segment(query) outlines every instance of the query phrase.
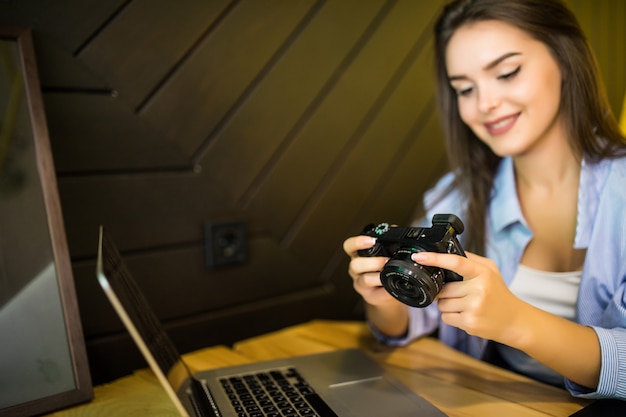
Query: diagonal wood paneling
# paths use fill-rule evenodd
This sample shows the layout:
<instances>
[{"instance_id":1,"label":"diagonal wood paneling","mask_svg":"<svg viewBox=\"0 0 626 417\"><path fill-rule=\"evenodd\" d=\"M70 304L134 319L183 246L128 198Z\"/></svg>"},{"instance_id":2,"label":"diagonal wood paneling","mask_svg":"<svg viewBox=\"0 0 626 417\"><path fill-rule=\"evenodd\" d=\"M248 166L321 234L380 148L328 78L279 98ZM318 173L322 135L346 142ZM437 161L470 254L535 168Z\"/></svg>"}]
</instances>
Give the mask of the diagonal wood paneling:
<instances>
[{"instance_id":1,"label":"diagonal wood paneling","mask_svg":"<svg viewBox=\"0 0 626 417\"><path fill-rule=\"evenodd\" d=\"M167 83L172 74L179 72L179 66L184 65L187 59L197 53L198 44L211 34L222 18L236 2L227 0L209 1L184 0L173 2L165 0L136 0L128 2L87 41L75 52L76 58L97 73L102 74L121 96L120 98L133 109L139 110L155 94L159 92L163 83ZM171 118L176 115L167 115Z\"/></svg>"},{"instance_id":2,"label":"diagonal wood paneling","mask_svg":"<svg viewBox=\"0 0 626 417\"><path fill-rule=\"evenodd\" d=\"M288 42L302 19L307 19L307 14L316 4L312 1L278 2L272 8L261 2L248 2L238 3L208 37L199 45L197 50L162 87L153 100L142 109L142 117L177 140L192 157L203 144L225 135L220 130L232 108L240 105L240 101L247 99L249 85L258 83L259 74L265 72L274 55L284 42Z\"/></svg>"},{"instance_id":3,"label":"diagonal wood paneling","mask_svg":"<svg viewBox=\"0 0 626 417\"><path fill-rule=\"evenodd\" d=\"M47 91L45 96L49 127L52 132L63 132L57 136L53 146L57 171L63 177L68 179L81 175L92 175L106 173L147 171L156 173L168 170L191 171L189 159L175 141L169 139L160 131L136 116L122 99L109 94L55 91Z\"/></svg>"},{"instance_id":4,"label":"diagonal wood paneling","mask_svg":"<svg viewBox=\"0 0 626 417\"><path fill-rule=\"evenodd\" d=\"M361 104L356 96L344 103L340 112L334 107L328 105L329 96L340 86L344 72L388 10L382 1L370 1L355 14L355 7L347 2L332 2L326 6L292 45L289 50L238 113L201 162L209 176L216 178L228 178L231 183L229 191L237 202L259 175L267 175L268 164L275 164L274 158L286 148L300 142L303 130L317 129L319 119L328 116L327 109L331 108L331 118L326 119L326 131L315 132L316 147L329 156L333 156L352 128L350 122ZM310 175L306 166L302 166L291 175ZM270 124L260 122L268 119L276 121ZM292 208L287 204L284 211L289 212ZM320 33L329 34L323 37L315 35ZM312 155L310 161L316 160L317 155ZM233 147L234 143L241 145Z\"/></svg>"},{"instance_id":5,"label":"diagonal wood paneling","mask_svg":"<svg viewBox=\"0 0 626 417\"><path fill-rule=\"evenodd\" d=\"M446 163L433 97L431 34L433 21L443 0L263 0L6 0L0 3L0 23L23 24L33 29L54 156L85 335L95 383L114 378L144 364L95 282L94 263L98 225L104 224L121 247L124 258L182 351L228 342L312 318L360 318L360 302L351 287L341 243L367 223L385 220L406 225L420 210L421 195L445 169ZM570 0L598 51L612 104L622 101L624 85L624 4L618 0L596 3ZM241 220L248 227L250 260L243 265L209 271L204 267L203 222Z\"/></svg>"},{"instance_id":6,"label":"diagonal wood paneling","mask_svg":"<svg viewBox=\"0 0 626 417\"><path fill-rule=\"evenodd\" d=\"M328 219L326 230L339 230L346 234L346 220L358 210L358 206L340 203L346 198L337 198L328 205L320 206L320 200L335 187L339 187L339 195L349 189L358 202L373 190L381 175L390 168L395 170L397 163L396 154L406 152L401 147L405 142L416 119L424 106L432 103L432 85L420 82L419 74L430 73L430 57L419 53L427 46L435 7L425 8L418 14L406 3L395 6L371 33L356 57L349 65L315 112L274 165L268 167L265 181L257 185L258 190L250 202L254 212L270 220L276 227L276 235L287 245L299 236L300 229L309 223L311 214L319 213ZM291 209L279 215L263 202L280 200ZM292 191L284 196L285 178L291 177ZM354 167L347 165L355 153L362 166ZM412 206L421 193L417 191L404 205ZM402 39L390 48L387 40L392 38ZM441 150L441 141L433 141L436 149ZM385 186L395 186L385 181ZM310 241L319 243L318 238Z\"/></svg>"}]
</instances>

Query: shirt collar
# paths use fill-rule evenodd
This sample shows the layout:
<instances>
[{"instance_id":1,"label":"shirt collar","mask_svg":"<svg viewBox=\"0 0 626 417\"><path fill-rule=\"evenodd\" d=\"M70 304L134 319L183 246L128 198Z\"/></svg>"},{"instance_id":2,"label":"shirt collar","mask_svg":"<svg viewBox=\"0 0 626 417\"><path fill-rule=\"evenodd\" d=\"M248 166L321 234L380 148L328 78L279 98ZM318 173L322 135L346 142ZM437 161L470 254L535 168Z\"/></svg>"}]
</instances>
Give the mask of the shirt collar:
<instances>
[{"instance_id":1,"label":"shirt collar","mask_svg":"<svg viewBox=\"0 0 626 417\"><path fill-rule=\"evenodd\" d=\"M586 248L590 240L600 198L600 194L608 173L610 161L605 159L598 162L591 162L585 157L582 162L578 194L576 231L574 247L578 249ZM513 162L511 156L502 159L495 176L489 213L489 219L492 229L496 233L517 222L527 226L526 222L522 213L517 194Z\"/></svg>"},{"instance_id":2,"label":"shirt collar","mask_svg":"<svg viewBox=\"0 0 626 417\"><path fill-rule=\"evenodd\" d=\"M576 232L574 246L577 249L583 249L588 247L592 232L600 199L600 195L610 168L610 159L604 159L597 162L592 162L585 158L582 163L578 195L578 206Z\"/></svg>"}]
</instances>

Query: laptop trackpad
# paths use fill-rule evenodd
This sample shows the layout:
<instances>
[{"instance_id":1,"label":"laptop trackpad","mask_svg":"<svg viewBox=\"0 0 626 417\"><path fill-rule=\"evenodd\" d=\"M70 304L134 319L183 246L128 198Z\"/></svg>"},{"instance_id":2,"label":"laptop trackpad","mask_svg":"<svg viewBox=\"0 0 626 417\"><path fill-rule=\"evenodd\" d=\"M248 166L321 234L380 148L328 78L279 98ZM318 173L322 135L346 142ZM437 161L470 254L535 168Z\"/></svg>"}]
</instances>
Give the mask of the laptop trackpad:
<instances>
[{"instance_id":1,"label":"laptop trackpad","mask_svg":"<svg viewBox=\"0 0 626 417\"><path fill-rule=\"evenodd\" d=\"M373 378L368 380L332 385L330 388L333 396L356 416L380 416L387 415L397 417L434 416L441 417L446 415L420 396L411 392L403 391L384 378Z\"/></svg>"}]
</instances>

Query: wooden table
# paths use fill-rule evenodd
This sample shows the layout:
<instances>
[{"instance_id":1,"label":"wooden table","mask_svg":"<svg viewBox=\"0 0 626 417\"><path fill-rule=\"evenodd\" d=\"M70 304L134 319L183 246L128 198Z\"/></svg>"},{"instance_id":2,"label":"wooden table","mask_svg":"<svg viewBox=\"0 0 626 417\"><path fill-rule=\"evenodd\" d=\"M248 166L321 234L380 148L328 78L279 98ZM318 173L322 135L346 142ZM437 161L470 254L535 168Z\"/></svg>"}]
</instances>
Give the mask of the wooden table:
<instances>
[{"instance_id":1,"label":"wooden table","mask_svg":"<svg viewBox=\"0 0 626 417\"><path fill-rule=\"evenodd\" d=\"M382 345L374 340L363 322L313 321L236 343L232 348L221 346L207 348L185 355L186 361L192 370L209 369L255 361L328 351L344 348L358 347L384 366L412 389L450 416L500 416L568 416L591 402L572 397L565 391L504 370L474 359L444 345L435 339L423 338L403 348L392 348ZM142 369L127 377L94 388L95 399L91 403L71 408L51 415L57 417L84 416L173 416L177 413L150 370Z\"/></svg>"}]
</instances>

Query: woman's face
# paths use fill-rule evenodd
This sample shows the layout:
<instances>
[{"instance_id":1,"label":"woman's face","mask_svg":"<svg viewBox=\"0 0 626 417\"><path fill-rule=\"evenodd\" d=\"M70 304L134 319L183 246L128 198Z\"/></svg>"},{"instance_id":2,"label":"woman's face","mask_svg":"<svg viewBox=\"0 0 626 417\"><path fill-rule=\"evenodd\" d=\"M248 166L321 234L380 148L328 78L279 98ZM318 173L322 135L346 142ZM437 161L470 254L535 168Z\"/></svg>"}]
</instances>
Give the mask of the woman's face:
<instances>
[{"instance_id":1,"label":"woman's face","mask_svg":"<svg viewBox=\"0 0 626 417\"><path fill-rule=\"evenodd\" d=\"M497 156L520 156L539 148L543 144L565 139L563 127L559 120L559 108L561 93L561 73L558 64L544 44L516 27L499 21L490 20L465 25L458 29L450 40L446 52L446 64L450 84L457 93L458 105L461 118Z\"/></svg>"}]
</instances>

